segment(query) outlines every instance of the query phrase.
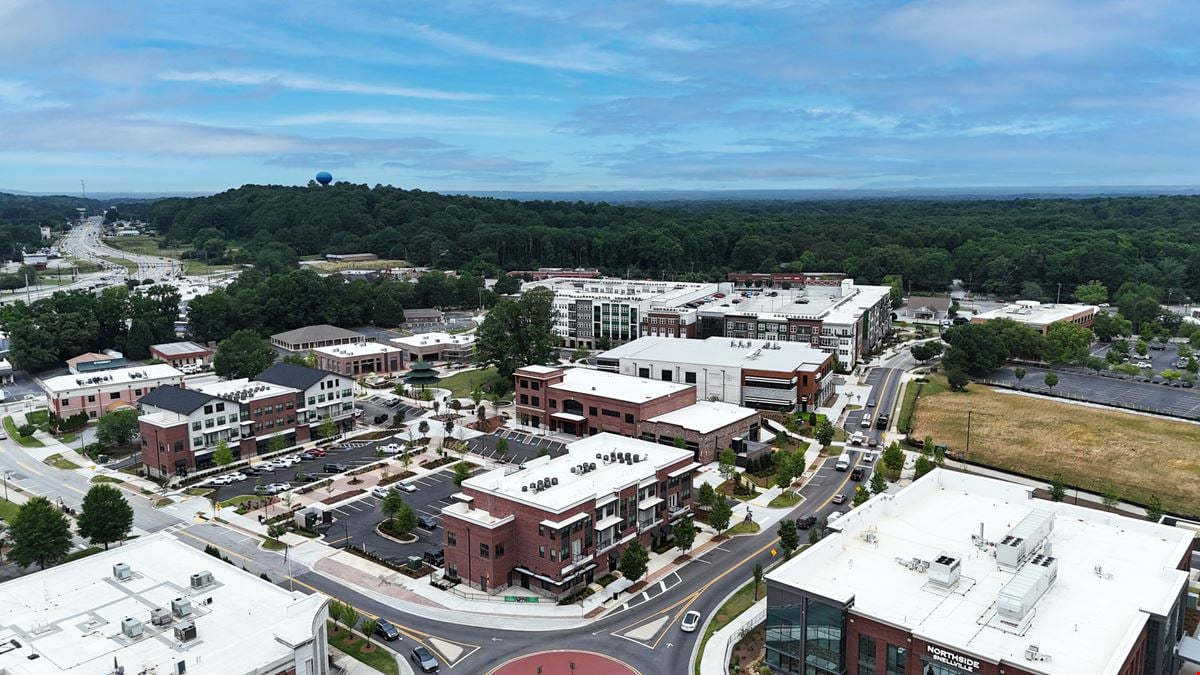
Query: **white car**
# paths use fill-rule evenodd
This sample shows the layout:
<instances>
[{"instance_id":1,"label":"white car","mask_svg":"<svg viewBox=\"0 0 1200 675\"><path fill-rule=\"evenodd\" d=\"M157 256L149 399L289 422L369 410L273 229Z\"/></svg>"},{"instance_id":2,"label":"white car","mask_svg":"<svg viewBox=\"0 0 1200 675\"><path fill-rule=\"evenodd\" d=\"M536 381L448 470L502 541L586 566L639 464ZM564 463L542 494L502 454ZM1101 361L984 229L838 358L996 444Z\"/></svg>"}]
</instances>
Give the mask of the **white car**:
<instances>
[{"instance_id":1,"label":"white car","mask_svg":"<svg viewBox=\"0 0 1200 675\"><path fill-rule=\"evenodd\" d=\"M1138 362L1134 365L1139 368L1152 368L1153 364L1149 362L1143 361L1142 362Z\"/></svg>"},{"instance_id":2,"label":"white car","mask_svg":"<svg viewBox=\"0 0 1200 675\"><path fill-rule=\"evenodd\" d=\"M212 486L223 486L232 484L235 480L226 475L212 477L207 483Z\"/></svg>"},{"instance_id":3,"label":"white car","mask_svg":"<svg viewBox=\"0 0 1200 675\"><path fill-rule=\"evenodd\" d=\"M399 483L394 488L407 493L413 493L417 491L417 487L413 484L409 483Z\"/></svg>"},{"instance_id":4,"label":"white car","mask_svg":"<svg viewBox=\"0 0 1200 675\"><path fill-rule=\"evenodd\" d=\"M379 450L385 454L389 454L392 455L400 453L403 447L395 443L391 443L383 446L379 446Z\"/></svg>"},{"instance_id":5,"label":"white car","mask_svg":"<svg viewBox=\"0 0 1200 675\"><path fill-rule=\"evenodd\" d=\"M236 471L225 475L225 477L230 479L233 482L237 482L242 481L247 479L249 477L247 475Z\"/></svg>"},{"instance_id":6,"label":"white car","mask_svg":"<svg viewBox=\"0 0 1200 675\"><path fill-rule=\"evenodd\" d=\"M372 495L381 499L385 498L392 492L392 488L388 486L380 486L372 489L371 492Z\"/></svg>"},{"instance_id":7,"label":"white car","mask_svg":"<svg viewBox=\"0 0 1200 675\"><path fill-rule=\"evenodd\" d=\"M694 632L698 626L702 615L696 610L686 612L681 623L680 627L683 632Z\"/></svg>"}]
</instances>

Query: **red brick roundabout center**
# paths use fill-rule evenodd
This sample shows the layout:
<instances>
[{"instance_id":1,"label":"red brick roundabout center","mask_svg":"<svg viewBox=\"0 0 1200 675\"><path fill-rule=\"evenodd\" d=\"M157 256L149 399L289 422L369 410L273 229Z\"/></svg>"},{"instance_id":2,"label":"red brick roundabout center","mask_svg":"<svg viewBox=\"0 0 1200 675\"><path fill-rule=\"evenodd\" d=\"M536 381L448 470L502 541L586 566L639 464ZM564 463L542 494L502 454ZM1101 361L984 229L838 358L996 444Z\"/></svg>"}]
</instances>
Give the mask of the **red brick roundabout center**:
<instances>
[{"instance_id":1,"label":"red brick roundabout center","mask_svg":"<svg viewBox=\"0 0 1200 675\"><path fill-rule=\"evenodd\" d=\"M608 656L593 652L562 650L550 650L526 655L512 659L489 671L488 675L639 675L638 671L627 664Z\"/></svg>"}]
</instances>

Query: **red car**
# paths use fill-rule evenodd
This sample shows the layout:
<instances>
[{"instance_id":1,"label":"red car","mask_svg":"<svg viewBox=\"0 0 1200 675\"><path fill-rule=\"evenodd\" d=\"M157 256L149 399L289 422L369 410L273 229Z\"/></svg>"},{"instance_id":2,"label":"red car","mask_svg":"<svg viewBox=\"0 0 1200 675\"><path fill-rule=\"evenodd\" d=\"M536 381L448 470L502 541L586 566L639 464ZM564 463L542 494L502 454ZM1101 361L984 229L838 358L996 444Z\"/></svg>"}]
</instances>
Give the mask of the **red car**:
<instances>
[{"instance_id":1,"label":"red car","mask_svg":"<svg viewBox=\"0 0 1200 675\"><path fill-rule=\"evenodd\" d=\"M308 451L308 453L317 457L323 457L327 456L327 450L319 448L315 448Z\"/></svg>"}]
</instances>

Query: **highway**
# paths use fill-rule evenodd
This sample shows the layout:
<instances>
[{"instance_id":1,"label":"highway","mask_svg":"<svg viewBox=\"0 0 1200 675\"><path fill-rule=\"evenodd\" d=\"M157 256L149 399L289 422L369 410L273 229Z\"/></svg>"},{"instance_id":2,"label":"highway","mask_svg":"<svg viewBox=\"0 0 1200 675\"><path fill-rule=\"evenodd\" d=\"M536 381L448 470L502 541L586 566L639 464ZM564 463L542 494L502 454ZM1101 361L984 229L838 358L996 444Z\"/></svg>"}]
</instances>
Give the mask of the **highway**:
<instances>
[{"instance_id":1,"label":"highway","mask_svg":"<svg viewBox=\"0 0 1200 675\"><path fill-rule=\"evenodd\" d=\"M84 224L73 227L60 244L60 250L65 254L94 262L105 268L111 278L118 272L121 278L113 280L119 282L126 276L140 281L148 279L158 282L178 278L183 272L182 264L178 259L125 252L107 245L100 238L102 231L102 217L92 217ZM137 266L136 271L129 273L124 266L104 260L107 257L128 260Z\"/></svg>"}]
</instances>

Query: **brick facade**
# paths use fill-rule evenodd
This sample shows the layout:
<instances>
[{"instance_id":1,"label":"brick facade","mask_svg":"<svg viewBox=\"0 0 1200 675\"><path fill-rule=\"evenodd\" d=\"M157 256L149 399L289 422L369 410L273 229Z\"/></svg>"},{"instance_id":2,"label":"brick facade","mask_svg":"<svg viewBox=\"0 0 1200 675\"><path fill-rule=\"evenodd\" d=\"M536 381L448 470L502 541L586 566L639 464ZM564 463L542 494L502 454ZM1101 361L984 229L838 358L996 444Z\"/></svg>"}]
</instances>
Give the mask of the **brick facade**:
<instances>
[{"instance_id":1,"label":"brick facade","mask_svg":"<svg viewBox=\"0 0 1200 675\"><path fill-rule=\"evenodd\" d=\"M151 425L141 422L140 427L142 464L152 474L162 476L176 475L182 470L188 472L195 470L195 457L191 450L188 422L186 417L176 424L166 427Z\"/></svg>"},{"instance_id":2,"label":"brick facade","mask_svg":"<svg viewBox=\"0 0 1200 675\"><path fill-rule=\"evenodd\" d=\"M691 387L646 401L634 402L555 388L564 378L564 371L559 369L546 373L526 369L518 369L515 375L515 400L518 416L524 415L528 425L581 436L607 432L633 437L639 436L639 424L644 420L694 404L696 400L695 388ZM554 417L556 413L582 416L583 421ZM630 393L636 390L638 382L630 377Z\"/></svg>"}]
</instances>

